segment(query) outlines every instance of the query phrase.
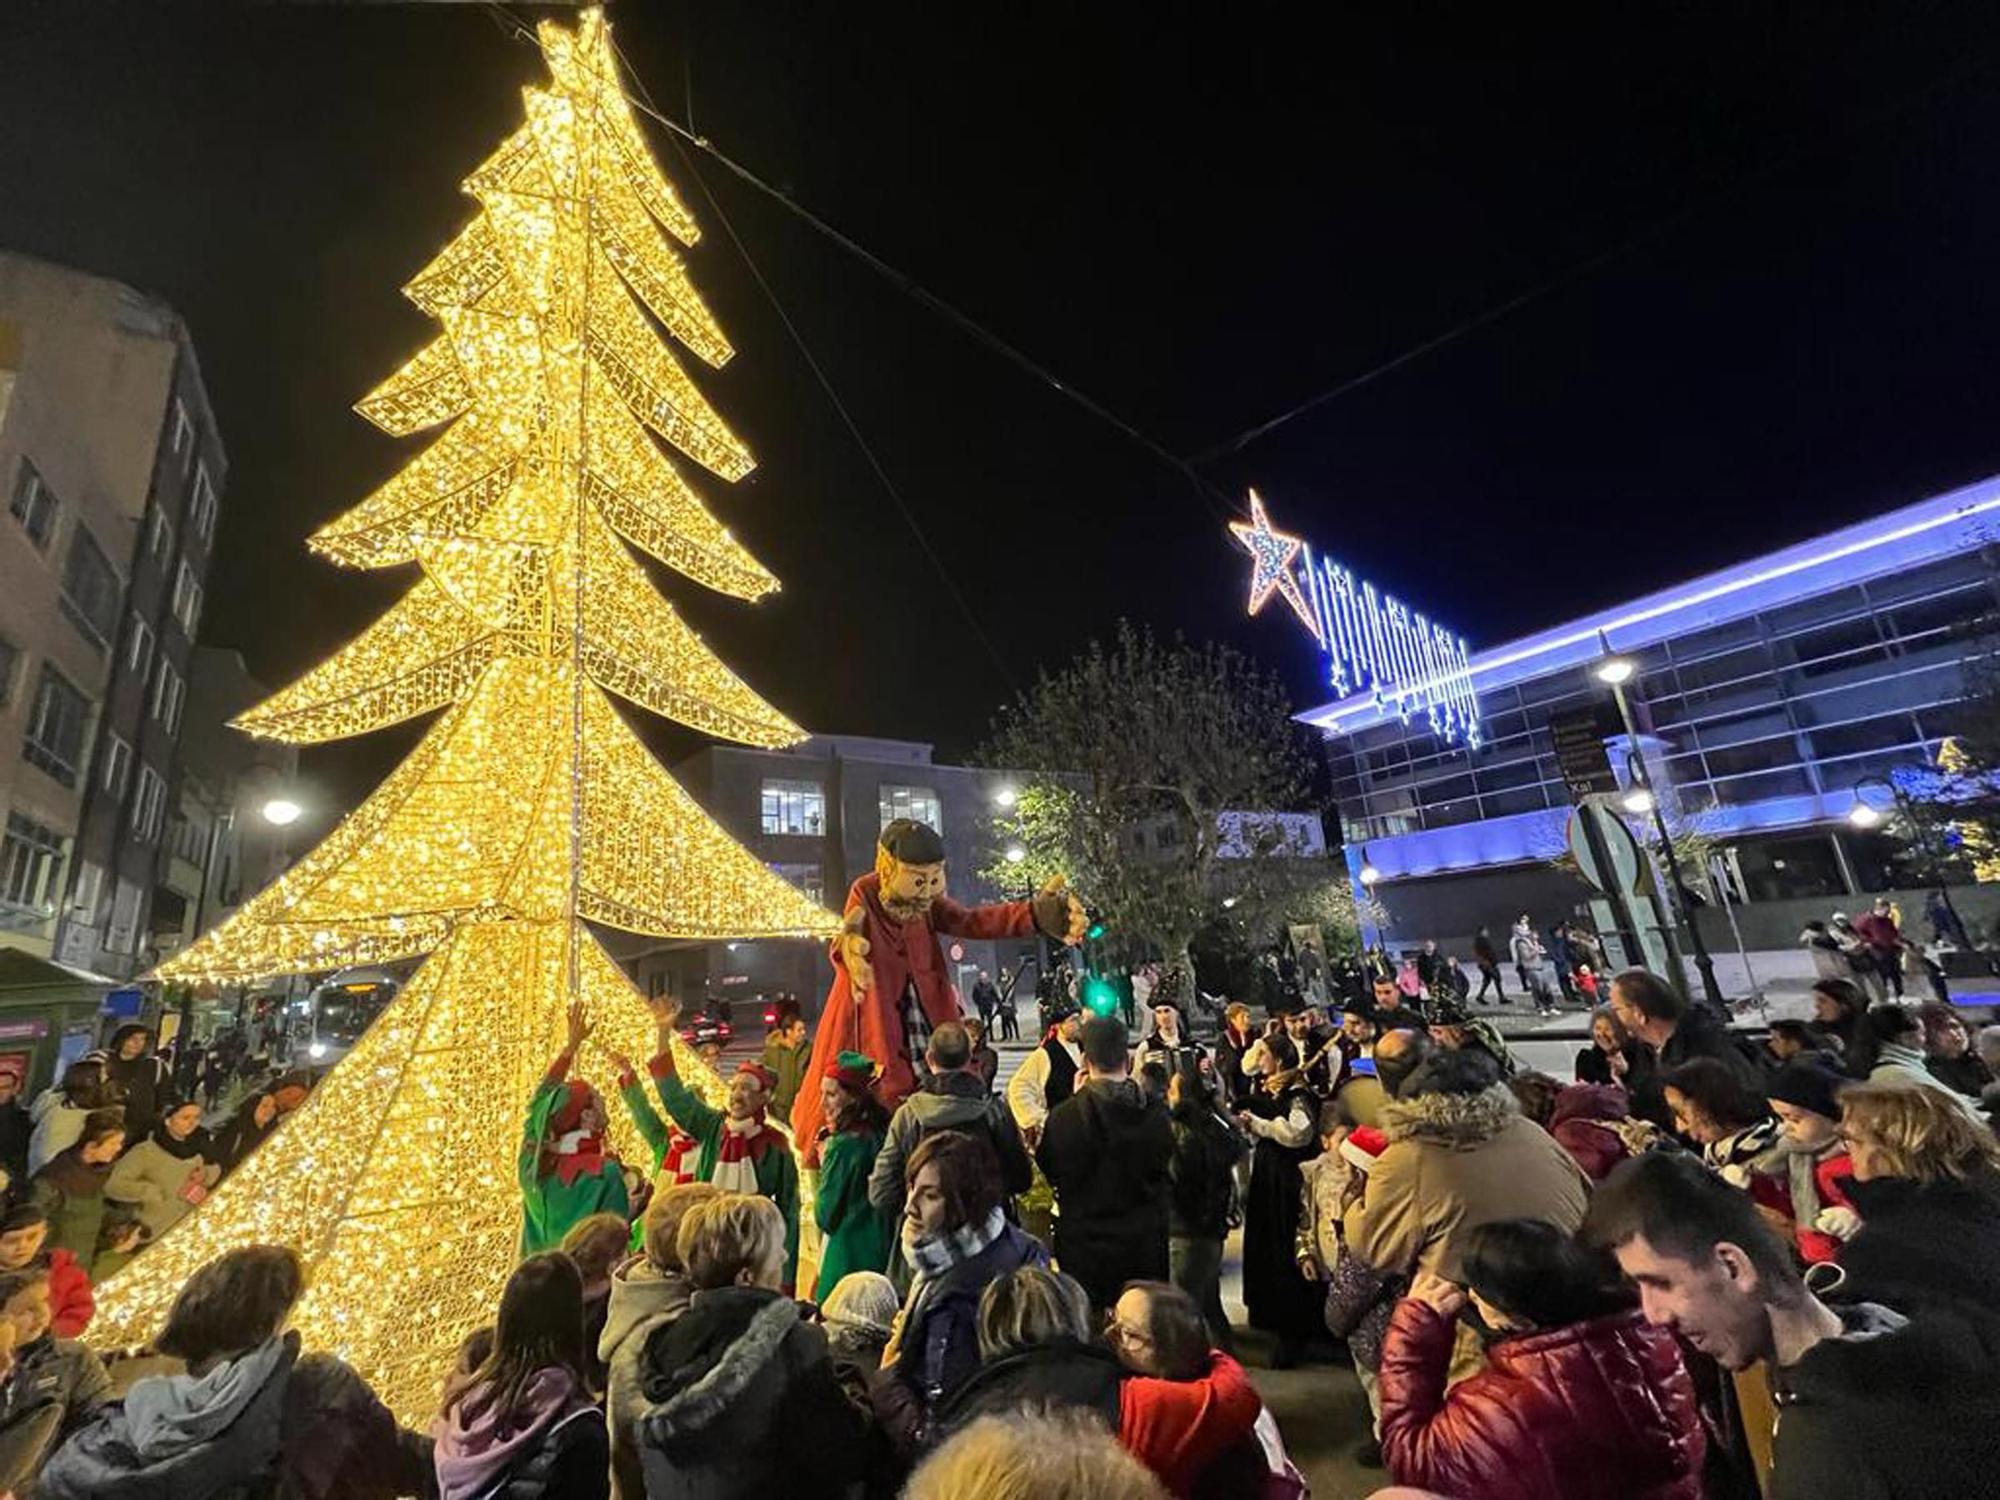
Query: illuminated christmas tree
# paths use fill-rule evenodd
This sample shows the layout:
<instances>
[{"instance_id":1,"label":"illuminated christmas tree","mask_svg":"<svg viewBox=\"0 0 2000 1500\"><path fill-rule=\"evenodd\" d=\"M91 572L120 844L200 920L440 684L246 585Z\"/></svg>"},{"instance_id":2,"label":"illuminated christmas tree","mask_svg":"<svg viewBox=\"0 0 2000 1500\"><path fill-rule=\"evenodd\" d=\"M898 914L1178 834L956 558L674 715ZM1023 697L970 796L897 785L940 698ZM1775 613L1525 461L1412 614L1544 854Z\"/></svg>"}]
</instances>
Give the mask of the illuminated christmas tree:
<instances>
[{"instance_id":1,"label":"illuminated christmas tree","mask_svg":"<svg viewBox=\"0 0 2000 1500\"><path fill-rule=\"evenodd\" d=\"M428 955L415 977L303 1107L218 1193L102 1290L92 1339L107 1344L147 1341L188 1273L226 1248L263 1240L300 1248L312 1283L296 1319L307 1343L355 1363L406 1421L427 1420L458 1341L491 1316L514 1259L521 1214L515 1171L526 1101L562 1040L566 1006L580 996L599 1028L578 1069L609 1093L612 1050L643 1059L654 1044L651 1016L584 923L667 937L827 935L835 920L734 843L649 755L606 694L717 736L766 747L796 742L802 732L743 684L660 597L627 543L708 588L751 601L778 584L715 520L655 439L726 481L746 475L753 460L678 365L659 329L711 366L733 352L660 230L689 245L698 232L628 112L606 21L587 10L574 31L543 22L538 35L552 82L524 90L526 121L464 184L479 212L405 290L443 331L357 408L391 435L444 430L386 485L311 538L316 551L348 567L418 566L422 575L401 601L346 648L237 721L248 732L301 744L346 737L443 709L414 753L330 837L228 922L158 970L164 980L227 982ZM716 1077L684 1054L683 1073L719 1093ZM643 1148L629 1132L619 1142L627 1161L645 1165Z\"/></svg>"}]
</instances>

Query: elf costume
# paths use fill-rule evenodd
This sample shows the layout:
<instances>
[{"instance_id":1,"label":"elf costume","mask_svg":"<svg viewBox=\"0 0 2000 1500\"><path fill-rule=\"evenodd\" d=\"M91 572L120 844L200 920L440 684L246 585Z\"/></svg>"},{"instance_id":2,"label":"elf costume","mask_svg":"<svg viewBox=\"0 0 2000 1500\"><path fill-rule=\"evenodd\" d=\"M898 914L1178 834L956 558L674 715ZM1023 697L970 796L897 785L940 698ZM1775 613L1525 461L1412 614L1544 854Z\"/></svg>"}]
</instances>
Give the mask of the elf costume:
<instances>
[{"instance_id":1,"label":"elf costume","mask_svg":"<svg viewBox=\"0 0 2000 1500\"><path fill-rule=\"evenodd\" d=\"M870 1202L867 1185L884 1138L879 1130L860 1127L833 1132L822 1142L815 1205L816 1221L823 1235L814 1300L823 1304L842 1276L854 1271L886 1272L896 1240L894 1221ZM869 1090L879 1070L872 1059L856 1052L841 1052L829 1075L857 1093Z\"/></svg>"},{"instance_id":2,"label":"elf costume","mask_svg":"<svg viewBox=\"0 0 2000 1500\"><path fill-rule=\"evenodd\" d=\"M588 1215L606 1212L629 1218L630 1207L621 1162L609 1153L602 1131L585 1132L582 1118L597 1096L586 1082L566 1079L574 1055L567 1049L557 1055L529 1103L517 1170L525 1210L520 1252L523 1257L559 1248L566 1231Z\"/></svg>"},{"instance_id":3,"label":"elf costume","mask_svg":"<svg viewBox=\"0 0 2000 1500\"><path fill-rule=\"evenodd\" d=\"M670 1049L652 1057L648 1067L666 1114L699 1144L695 1178L731 1192L752 1193L770 1198L781 1211L785 1225L786 1266L785 1285L788 1292L796 1283L799 1240L798 1174L788 1134L767 1122L762 1109L747 1120L736 1120L703 1101L679 1079ZM776 1082L775 1075L758 1063L746 1061L736 1071L757 1077L767 1096Z\"/></svg>"}]
</instances>

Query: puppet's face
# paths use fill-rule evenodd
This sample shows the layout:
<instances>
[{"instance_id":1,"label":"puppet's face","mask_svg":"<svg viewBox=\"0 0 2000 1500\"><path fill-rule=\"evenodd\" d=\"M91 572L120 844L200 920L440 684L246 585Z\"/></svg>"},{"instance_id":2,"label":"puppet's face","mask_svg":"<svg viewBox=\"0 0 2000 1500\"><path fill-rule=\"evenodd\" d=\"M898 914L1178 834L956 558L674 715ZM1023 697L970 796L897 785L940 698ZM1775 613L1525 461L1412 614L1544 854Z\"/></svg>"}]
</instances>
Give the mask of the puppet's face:
<instances>
[{"instance_id":1,"label":"puppet's face","mask_svg":"<svg viewBox=\"0 0 2000 1500\"><path fill-rule=\"evenodd\" d=\"M946 894L945 863L919 864L906 863L884 853L879 863L881 896L884 907L898 920L911 921L927 915L934 901Z\"/></svg>"}]
</instances>

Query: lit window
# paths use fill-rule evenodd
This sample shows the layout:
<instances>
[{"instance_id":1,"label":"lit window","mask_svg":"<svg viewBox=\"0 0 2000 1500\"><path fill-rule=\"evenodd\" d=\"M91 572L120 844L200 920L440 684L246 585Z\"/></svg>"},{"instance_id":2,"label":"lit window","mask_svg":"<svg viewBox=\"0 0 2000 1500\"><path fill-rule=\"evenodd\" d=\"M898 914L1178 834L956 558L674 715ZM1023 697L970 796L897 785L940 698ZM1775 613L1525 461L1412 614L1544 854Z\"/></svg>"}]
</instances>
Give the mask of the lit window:
<instances>
[{"instance_id":1,"label":"lit window","mask_svg":"<svg viewBox=\"0 0 2000 1500\"><path fill-rule=\"evenodd\" d=\"M190 641L194 640L203 597L202 589L189 565L183 560L177 570L171 604L172 611Z\"/></svg>"},{"instance_id":2,"label":"lit window","mask_svg":"<svg viewBox=\"0 0 2000 1500\"><path fill-rule=\"evenodd\" d=\"M941 805L937 793L931 788L885 785L880 788L879 801L881 824L883 828L896 819L911 819L925 824L935 831L942 833Z\"/></svg>"},{"instance_id":3,"label":"lit window","mask_svg":"<svg viewBox=\"0 0 2000 1500\"><path fill-rule=\"evenodd\" d=\"M44 663L29 716L22 757L65 786L74 787L77 781L88 727L89 705L85 697L52 666Z\"/></svg>"},{"instance_id":4,"label":"lit window","mask_svg":"<svg viewBox=\"0 0 2000 1500\"><path fill-rule=\"evenodd\" d=\"M151 710L154 717L166 725L169 734L177 733L184 690L182 680L170 661L162 654L158 662L158 670L155 676Z\"/></svg>"},{"instance_id":5,"label":"lit window","mask_svg":"<svg viewBox=\"0 0 2000 1500\"><path fill-rule=\"evenodd\" d=\"M140 764L137 790L132 807L131 827L134 837L143 842L152 842L158 839L161 828L165 795L165 783L150 765Z\"/></svg>"},{"instance_id":6,"label":"lit window","mask_svg":"<svg viewBox=\"0 0 2000 1500\"><path fill-rule=\"evenodd\" d=\"M113 732L108 736L101 781L103 789L115 799L122 801L128 784L133 757L132 746Z\"/></svg>"},{"instance_id":7,"label":"lit window","mask_svg":"<svg viewBox=\"0 0 2000 1500\"><path fill-rule=\"evenodd\" d=\"M818 836L824 832L825 811L824 792L819 783L808 781L768 780L763 783L761 800L762 830L765 834Z\"/></svg>"},{"instance_id":8,"label":"lit window","mask_svg":"<svg viewBox=\"0 0 2000 1500\"><path fill-rule=\"evenodd\" d=\"M34 466L24 459L18 468L10 506L10 512L36 548L45 551L54 528L58 507L56 498Z\"/></svg>"},{"instance_id":9,"label":"lit window","mask_svg":"<svg viewBox=\"0 0 2000 1500\"><path fill-rule=\"evenodd\" d=\"M808 899L817 903L823 903L825 899L822 866L816 862L806 863L779 863L769 866L774 873L801 891Z\"/></svg>"}]
</instances>

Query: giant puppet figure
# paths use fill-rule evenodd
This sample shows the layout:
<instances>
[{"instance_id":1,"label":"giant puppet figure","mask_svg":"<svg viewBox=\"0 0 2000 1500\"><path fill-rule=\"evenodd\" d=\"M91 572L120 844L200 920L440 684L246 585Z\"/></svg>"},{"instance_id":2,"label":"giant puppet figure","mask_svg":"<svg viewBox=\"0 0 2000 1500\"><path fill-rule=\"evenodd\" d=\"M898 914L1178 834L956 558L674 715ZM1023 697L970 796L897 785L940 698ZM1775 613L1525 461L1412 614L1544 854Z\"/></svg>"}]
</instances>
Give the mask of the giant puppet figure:
<instances>
[{"instance_id":1,"label":"giant puppet figure","mask_svg":"<svg viewBox=\"0 0 2000 1500\"><path fill-rule=\"evenodd\" d=\"M937 831L913 819L896 819L883 828L874 871L855 880L846 898L843 929L829 948L835 973L818 1025L813 1052L791 1113L794 1137L802 1149L813 1149L823 1120L821 1081L844 1050L864 1053L882 1064L877 1094L891 1110L917 1087L916 1069L932 1029L962 1017L938 935L974 939L1043 935L1071 945L1081 942L1088 922L1083 908L1057 877L1030 900L966 908L945 895L945 846Z\"/></svg>"}]
</instances>

